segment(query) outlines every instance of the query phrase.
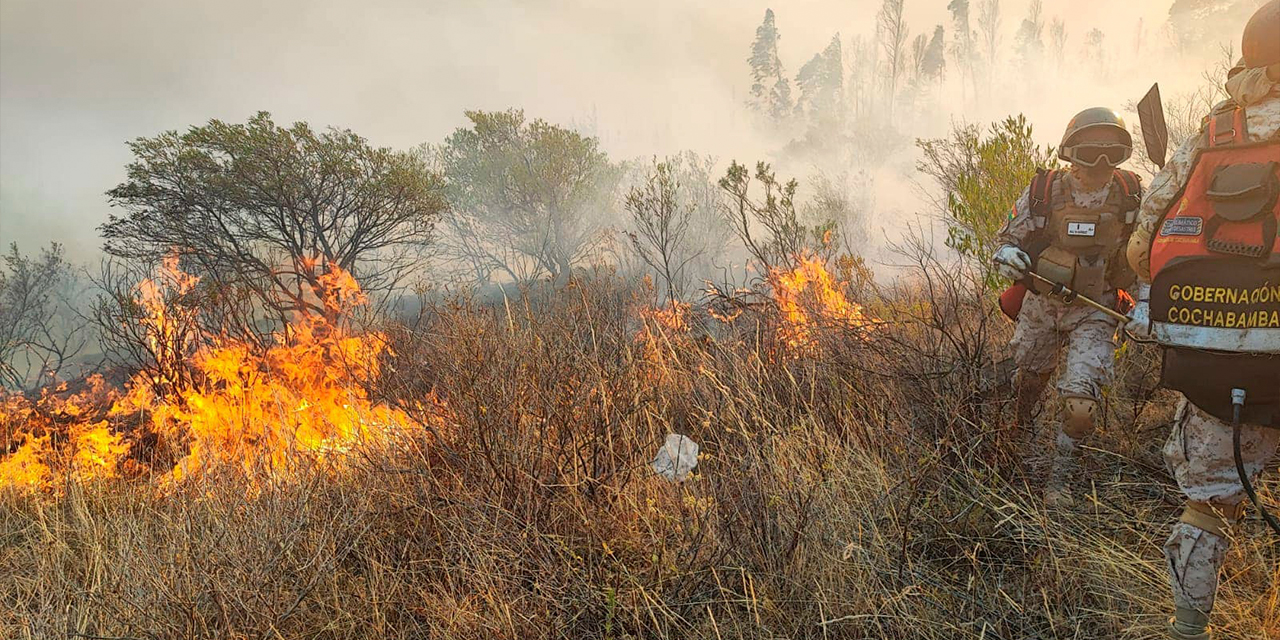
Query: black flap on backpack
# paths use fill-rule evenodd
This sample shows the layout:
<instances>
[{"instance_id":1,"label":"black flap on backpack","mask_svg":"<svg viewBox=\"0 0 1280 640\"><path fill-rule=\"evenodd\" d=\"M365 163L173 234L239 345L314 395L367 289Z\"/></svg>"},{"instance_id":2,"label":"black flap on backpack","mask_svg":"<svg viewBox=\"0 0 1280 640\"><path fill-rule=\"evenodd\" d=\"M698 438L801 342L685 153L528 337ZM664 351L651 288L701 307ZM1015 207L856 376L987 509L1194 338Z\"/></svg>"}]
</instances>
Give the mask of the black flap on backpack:
<instances>
[{"instance_id":1,"label":"black flap on backpack","mask_svg":"<svg viewBox=\"0 0 1280 640\"><path fill-rule=\"evenodd\" d=\"M1165 348L1163 355L1161 378L1162 386L1182 392L1196 407L1226 422L1233 420L1232 389L1241 388L1246 390L1246 401L1241 418L1242 422L1280 428L1280 355L1227 353L1175 348Z\"/></svg>"},{"instance_id":2,"label":"black flap on backpack","mask_svg":"<svg viewBox=\"0 0 1280 640\"><path fill-rule=\"evenodd\" d=\"M1280 181L1276 176L1277 163L1273 161L1262 163L1247 163L1227 165L1219 168L1215 171L1211 186L1206 192L1207 199L1211 201L1216 215L1228 221L1241 222L1250 220L1266 212L1270 211L1280 190Z\"/></svg>"}]
</instances>

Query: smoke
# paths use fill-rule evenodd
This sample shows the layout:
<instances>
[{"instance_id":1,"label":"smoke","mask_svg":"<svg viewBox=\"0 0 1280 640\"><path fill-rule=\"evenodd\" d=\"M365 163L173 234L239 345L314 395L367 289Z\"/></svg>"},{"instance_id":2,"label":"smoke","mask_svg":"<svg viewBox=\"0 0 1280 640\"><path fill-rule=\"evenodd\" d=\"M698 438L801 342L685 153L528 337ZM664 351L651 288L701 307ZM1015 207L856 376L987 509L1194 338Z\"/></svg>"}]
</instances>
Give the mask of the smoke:
<instances>
[{"instance_id":1,"label":"smoke","mask_svg":"<svg viewBox=\"0 0 1280 640\"><path fill-rule=\"evenodd\" d=\"M423 142L437 142L464 122L463 109L524 108L529 115L592 132L615 159L668 155L689 149L728 161L777 160L781 173L798 177L865 171L874 176L872 237L888 238L926 205L911 179L915 154L910 139L943 136L955 121L988 122L1012 113L1026 113L1044 144L1054 144L1067 118L1084 107L1101 104L1122 108L1159 80L1167 95L1202 84L1201 73L1212 61L1214 46L1201 40L1196 56L1176 53L1166 28L1171 0L1046 2L1045 23L1062 18L1069 34L1063 63L1029 76L1017 64L1014 38L1030 0L1002 1L997 72L984 99L966 99L956 80L947 81L933 105L892 124L902 142L889 157L849 157L823 162L782 157L783 138L762 129L743 107L750 84L746 58L755 29L770 4L777 14L782 62L791 76L838 31L846 45L855 37L873 38L877 0L799 0L783 3L730 0L656 0L644 3L576 0L486 1L445 0L168 2L163 0L45 2L6 0L0 5L0 238L28 248L53 240L67 243L72 259L92 260L97 250L96 228L110 212L103 193L124 179L128 140L217 118L240 122L259 109L271 111L278 121L351 128L376 144L406 149ZM945 2L906 1L911 37L953 27ZM1095 27L1105 35L1100 46L1086 47L1086 34ZM1225 43L1238 39L1238 28L1218 34Z\"/></svg>"}]
</instances>

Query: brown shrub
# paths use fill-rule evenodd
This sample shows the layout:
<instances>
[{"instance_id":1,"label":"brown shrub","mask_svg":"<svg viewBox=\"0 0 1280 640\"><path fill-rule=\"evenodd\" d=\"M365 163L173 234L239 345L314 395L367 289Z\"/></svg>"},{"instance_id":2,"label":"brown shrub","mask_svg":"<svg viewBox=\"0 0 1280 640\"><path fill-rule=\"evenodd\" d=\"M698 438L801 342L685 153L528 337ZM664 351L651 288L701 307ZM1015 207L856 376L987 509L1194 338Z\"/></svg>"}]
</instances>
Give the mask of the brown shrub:
<instances>
[{"instance_id":1,"label":"brown shrub","mask_svg":"<svg viewBox=\"0 0 1280 640\"><path fill-rule=\"evenodd\" d=\"M866 306L882 323L864 340L826 329L815 354L779 358L767 310L741 316L733 325L678 331L654 322L638 293L607 278L577 284L555 295L487 308L460 298L392 331L394 353L378 393L407 410L433 390L448 403L453 423L415 440L363 452L358 465L338 475L320 468L248 493L236 476L202 478L165 493L136 482L71 483L59 499L9 495L0 504L0 636L18 638L1145 638L1156 635L1169 611L1160 545L1180 500L1157 455L1172 396L1153 394L1151 353L1131 345L1124 352L1106 423L1092 442L1076 509L1046 512L1038 500L1039 469L1024 454L1044 447L1049 435L1015 437L1002 383L1008 324L994 315L979 288L926 260L914 285L880 291ZM1232 550L1214 621L1225 638L1260 638L1280 627L1279 549L1254 521ZM676 484L657 477L647 466L667 432L685 433L703 446L695 476Z\"/></svg>"}]
</instances>

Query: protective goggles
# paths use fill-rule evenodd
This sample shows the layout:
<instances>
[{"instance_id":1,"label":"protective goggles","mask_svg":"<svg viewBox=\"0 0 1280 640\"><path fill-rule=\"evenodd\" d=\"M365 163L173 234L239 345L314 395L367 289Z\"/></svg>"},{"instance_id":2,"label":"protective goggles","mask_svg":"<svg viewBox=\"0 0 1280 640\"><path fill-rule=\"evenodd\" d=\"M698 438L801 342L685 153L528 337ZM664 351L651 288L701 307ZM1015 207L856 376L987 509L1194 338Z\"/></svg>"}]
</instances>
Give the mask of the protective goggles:
<instances>
[{"instance_id":1,"label":"protective goggles","mask_svg":"<svg viewBox=\"0 0 1280 640\"><path fill-rule=\"evenodd\" d=\"M1132 149L1129 145L1118 143L1113 144L1081 144L1072 146L1065 149L1063 155L1069 162L1088 167L1092 167L1104 164L1111 166L1117 166L1129 159L1132 153Z\"/></svg>"}]
</instances>

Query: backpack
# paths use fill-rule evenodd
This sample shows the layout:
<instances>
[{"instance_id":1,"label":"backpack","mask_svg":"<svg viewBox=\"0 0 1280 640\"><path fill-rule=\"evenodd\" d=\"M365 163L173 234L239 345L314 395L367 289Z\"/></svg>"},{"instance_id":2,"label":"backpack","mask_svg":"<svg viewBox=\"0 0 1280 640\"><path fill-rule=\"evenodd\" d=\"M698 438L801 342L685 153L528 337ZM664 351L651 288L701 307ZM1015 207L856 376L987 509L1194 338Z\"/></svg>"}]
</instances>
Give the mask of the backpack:
<instances>
[{"instance_id":1,"label":"backpack","mask_svg":"<svg viewBox=\"0 0 1280 640\"><path fill-rule=\"evenodd\" d=\"M1208 117L1200 148L1185 186L1160 218L1152 238L1150 257L1152 283L1150 305L1152 336L1165 347L1161 383L1184 393L1195 405L1224 421L1232 421L1231 388L1246 389L1245 421L1280 425L1280 235L1280 138L1251 142L1247 136L1245 109L1225 102Z\"/></svg>"}]
</instances>

